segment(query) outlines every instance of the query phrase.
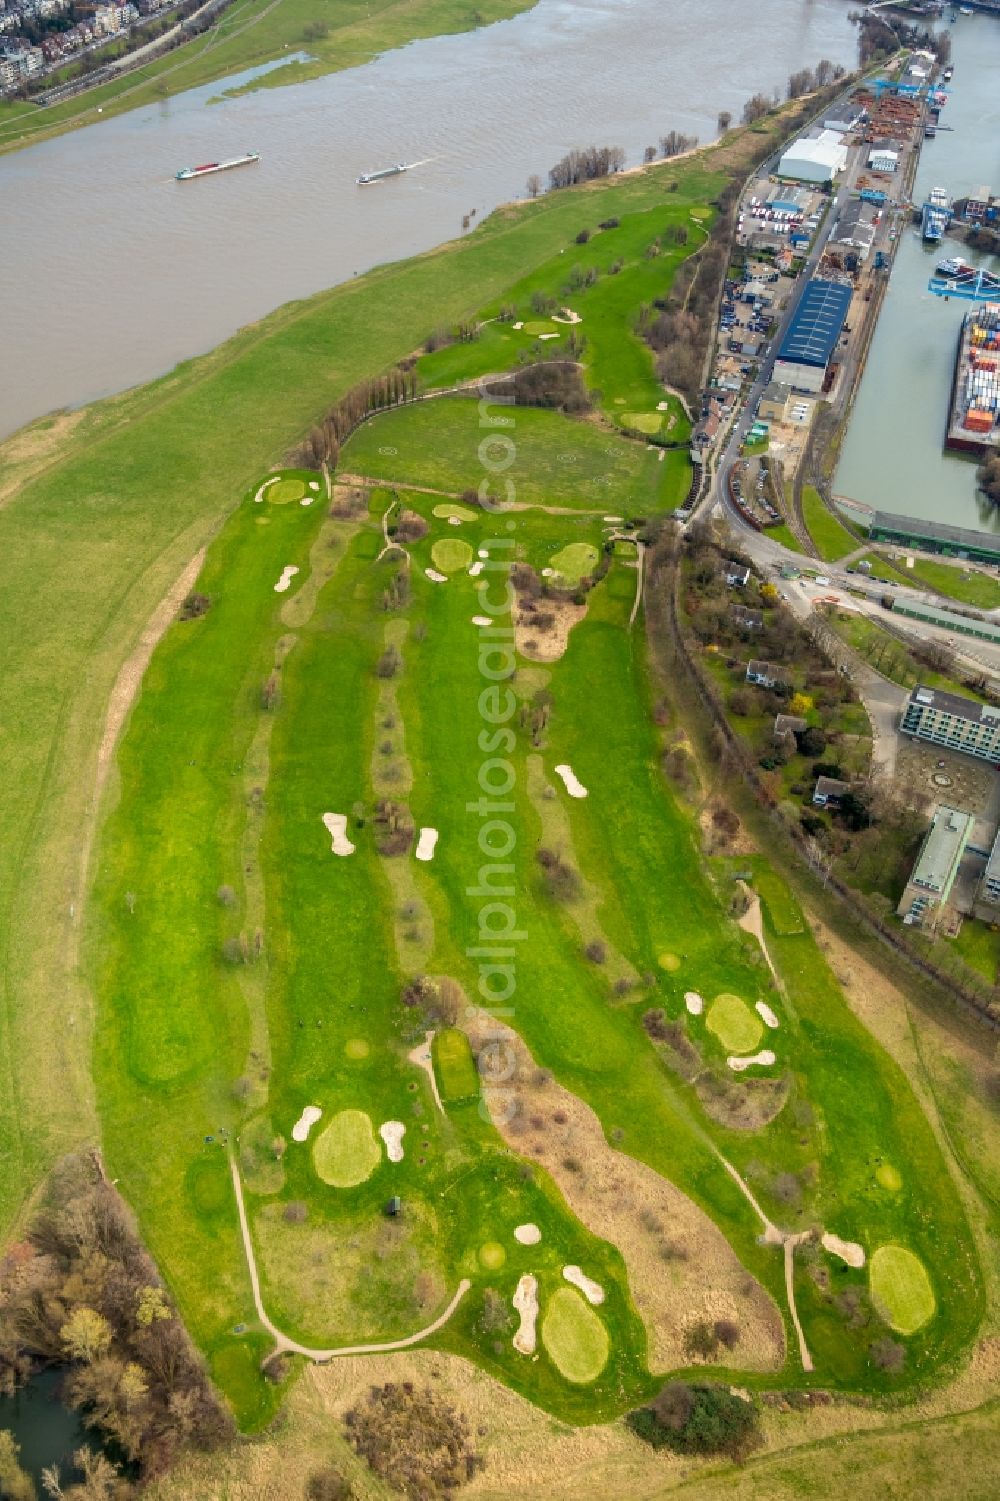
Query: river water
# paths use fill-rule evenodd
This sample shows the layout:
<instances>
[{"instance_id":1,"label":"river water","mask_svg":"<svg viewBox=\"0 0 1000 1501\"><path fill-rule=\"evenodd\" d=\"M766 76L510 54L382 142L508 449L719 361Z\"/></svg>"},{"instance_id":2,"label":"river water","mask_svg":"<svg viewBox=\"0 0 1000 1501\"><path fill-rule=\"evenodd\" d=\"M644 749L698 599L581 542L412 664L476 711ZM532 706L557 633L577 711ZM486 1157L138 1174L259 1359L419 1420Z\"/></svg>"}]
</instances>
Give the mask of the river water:
<instances>
[{"instance_id":1,"label":"river water","mask_svg":"<svg viewBox=\"0 0 1000 1501\"><path fill-rule=\"evenodd\" d=\"M989 259L949 240L936 248L923 245L918 230L905 229L844 444L835 482L836 493L874 508L975 529L1000 530L1000 515L977 494L974 462L943 450L959 326L970 304L936 297L927 291L927 282L938 260L957 253L973 263L990 264ZM914 202L922 202L930 188L938 184L958 198L986 183L1000 193L1000 20L978 13L951 24L955 74L941 122L953 128L924 143L914 189Z\"/></svg>"},{"instance_id":2,"label":"river water","mask_svg":"<svg viewBox=\"0 0 1000 1501\"><path fill-rule=\"evenodd\" d=\"M720 109L738 116L749 94L783 85L790 72L825 57L849 66L855 61L856 34L841 0L540 0L532 11L475 32L416 42L348 72L217 102L221 85L208 86L0 158L0 437L53 408L78 404L154 377L281 304L338 283L378 263L426 250L460 233L462 216L522 195L528 174L542 174L570 148L591 143L622 145L632 162L670 128L712 139ZM249 151L262 152L261 164L185 184L172 180L178 167ZM356 175L399 160L425 162L408 175L366 190L355 187Z\"/></svg>"}]
</instances>

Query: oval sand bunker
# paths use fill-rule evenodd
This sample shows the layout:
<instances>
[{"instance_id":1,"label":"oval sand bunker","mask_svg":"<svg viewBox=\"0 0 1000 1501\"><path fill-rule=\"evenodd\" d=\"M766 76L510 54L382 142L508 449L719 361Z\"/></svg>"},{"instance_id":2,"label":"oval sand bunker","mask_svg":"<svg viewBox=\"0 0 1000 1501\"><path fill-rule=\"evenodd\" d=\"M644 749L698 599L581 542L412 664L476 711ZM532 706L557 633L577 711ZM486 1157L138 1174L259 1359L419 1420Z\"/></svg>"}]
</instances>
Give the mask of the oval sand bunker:
<instances>
[{"instance_id":1,"label":"oval sand bunker","mask_svg":"<svg viewBox=\"0 0 1000 1501\"><path fill-rule=\"evenodd\" d=\"M516 1226L514 1232L514 1238L520 1245L534 1245L539 1243L542 1237L539 1227L532 1222Z\"/></svg>"},{"instance_id":2,"label":"oval sand bunker","mask_svg":"<svg viewBox=\"0 0 1000 1501\"><path fill-rule=\"evenodd\" d=\"M355 845L346 837L347 821L346 815L330 813L324 813L321 820L331 835L331 849L334 854L343 857L351 855L355 852Z\"/></svg>"},{"instance_id":3,"label":"oval sand bunker","mask_svg":"<svg viewBox=\"0 0 1000 1501\"><path fill-rule=\"evenodd\" d=\"M403 1123L396 1121L386 1121L379 1128L379 1134L385 1145L388 1158L390 1162L397 1163L403 1160L404 1154L402 1143L406 1128Z\"/></svg>"},{"instance_id":4,"label":"oval sand bunker","mask_svg":"<svg viewBox=\"0 0 1000 1501\"><path fill-rule=\"evenodd\" d=\"M578 779L570 766L566 763L555 766L555 771L564 783L566 790L572 798L581 799L588 797L588 790Z\"/></svg>"},{"instance_id":5,"label":"oval sand bunker","mask_svg":"<svg viewBox=\"0 0 1000 1501\"><path fill-rule=\"evenodd\" d=\"M525 1274L520 1279L512 1299L514 1307L520 1317L519 1327L512 1340L514 1349L519 1353L530 1356L535 1352L537 1340L536 1328L539 1309L537 1293L537 1278L531 1274Z\"/></svg>"},{"instance_id":6,"label":"oval sand bunker","mask_svg":"<svg viewBox=\"0 0 1000 1501\"><path fill-rule=\"evenodd\" d=\"M704 1009L704 1000L697 992L689 991L685 993L684 999L687 1010L691 1015L700 1015Z\"/></svg>"},{"instance_id":7,"label":"oval sand bunker","mask_svg":"<svg viewBox=\"0 0 1000 1501\"><path fill-rule=\"evenodd\" d=\"M755 1003L755 1009L767 1027L773 1030L778 1028L779 1024L779 1020L776 1014L770 1006L765 1001L759 1001Z\"/></svg>"},{"instance_id":8,"label":"oval sand bunker","mask_svg":"<svg viewBox=\"0 0 1000 1501\"><path fill-rule=\"evenodd\" d=\"M432 827L421 827L415 854L417 861L428 862L433 858L440 831Z\"/></svg>"},{"instance_id":9,"label":"oval sand bunker","mask_svg":"<svg viewBox=\"0 0 1000 1501\"><path fill-rule=\"evenodd\" d=\"M313 1125L322 1117L322 1109L311 1105L304 1108L301 1115L292 1128L291 1136L294 1142L306 1142Z\"/></svg>"},{"instance_id":10,"label":"oval sand bunker","mask_svg":"<svg viewBox=\"0 0 1000 1501\"><path fill-rule=\"evenodd\" d=\"M566 1281L580 1290L590 1304L597 1306L603 1303L605 1299L605 1291L600 1284L586 1275L578 1265L568 1265L563 1267L563 1276Z\"/></svg>"}]
</instances>

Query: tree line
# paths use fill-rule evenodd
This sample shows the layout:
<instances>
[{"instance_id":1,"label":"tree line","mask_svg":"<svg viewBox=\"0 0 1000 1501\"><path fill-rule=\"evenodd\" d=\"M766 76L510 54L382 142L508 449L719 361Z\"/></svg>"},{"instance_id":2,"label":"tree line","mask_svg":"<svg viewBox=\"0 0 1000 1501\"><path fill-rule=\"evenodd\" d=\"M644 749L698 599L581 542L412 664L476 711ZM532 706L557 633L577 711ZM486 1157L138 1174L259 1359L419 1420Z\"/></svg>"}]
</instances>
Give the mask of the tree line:
<instances>
[{"instance_id":1,"label":"tree line","mask_svg":"<svg viewBox=\"0 0 1000 1501\"><path fill-rule=\"evenodd\" d=\"M325 463L332 469L336 466L342 445L356 428L374 413L413 401L418 395L418 382L414 371L396 367L384 374L364 380L350 389L311 430L297 458L306 466L319 467Z\"/></svg>"}]
</instances>

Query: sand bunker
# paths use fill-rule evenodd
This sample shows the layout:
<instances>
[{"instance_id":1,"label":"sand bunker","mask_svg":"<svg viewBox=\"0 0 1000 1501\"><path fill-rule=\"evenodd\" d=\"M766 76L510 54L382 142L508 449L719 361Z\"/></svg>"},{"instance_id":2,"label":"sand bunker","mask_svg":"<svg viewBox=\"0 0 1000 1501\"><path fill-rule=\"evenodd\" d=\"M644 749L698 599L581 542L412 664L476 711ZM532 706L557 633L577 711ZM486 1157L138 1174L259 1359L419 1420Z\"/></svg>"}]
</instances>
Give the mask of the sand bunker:
<instances>
[{"instance_id":1,"label":"sand bunker","mask_svg":"<svg viewBox=\"0 0 1000 1501\"><path fill-rule=\"evenodd\" d=\"M489 558L489 554L488 549L479 548L478 553L478 558L485 560Z\"/></svg>"},{"instance_id":2,"label":"sand bunker","mask_svg":"<svg viewBox=\"0 0 1000 1501\"><path fill-rule=\"evenodd\" d=\"M858 1243L847 1241L830 1232L826 1232L822 1235L821 1242L823 1248L833 1255L837 1256L849 1266L858 1269L864 1266L866 1258L864 1248Z\"/></svg>"},{"instance_id":3,"label":"sand bunker","mask_svg":"<svg viewBox=\"0 0 1000 1501\"><path fill-rule=\"evenodd\" d=\"M552 314L552 321L572 325L580 323L582 319L581 315L567 307L562 308L562 316Z\"/></svg>"},{"instance_id":4,"label":"sand bunker","mask_svg":"<svg viewBox=\"0 0 1000 1501\"><path fill-rule=\"evenodd\" d=\"M540 341L555 339L559 338L561 336L556 332L548 332L537 335Z\"/></svg>"},{"instance_id":5,"label":"sand bunker","mask_svg":"<svg viewBox=\"0 0 1000 1501\"><path fill-rule=\"evenodd\" d=\"M309 481L308 486L311 491L317 492L320 487L318 481Z\"/></svg>"},{"instance_id":6,"label":"sand bunker","mask_svg":"<svg viewBox=\"0 0 1000 1501\"><path fill-rule=\"evenodd\" d=\"M776 1014L770 1006L765 1001L758 1001L755 1005L755 1009L768 1028L777 1029L779 1025L779 1020Z\"/></svg>"},{"instance_id":7,"label":"sand bunker","mask_svg":"<svg viewBox=\"0 0 1000 1501\"><path fill-rule=\"evenodd\" d=\"M534 1245L539 1243L541 1239L541 1232L538 1226L531 1222L516 1226L514 1230L514 1238L521 1245Z\"/></svg>"},{"instance_id":8,"label":"sand bunker","mask_svg":"<svg viewBox=\"0 0 1000 1501\"><path fill-rule=\"evenodd\" d=\"M439 835L439 831L432 827L422 827L420 831L416 851L416 859L426 863L432 860Z\"/></svg>"},{"instance_id":9,"label":"sand bunker","mask_svg":"<svg viewBox=\"0 0 1000 1501\"><path fill-rule=\"evenodd\" d=\"M291 1134L294 1142L305 1142L314 1124L318 1122L322 1115L322 1110L318 1107L310 1105L304 1108L299 1118L293 1127Z\"/></svg>"},{"instance_id":10,"label":"sand bunker","mask_svg":"<svg viewBox=\"0 0 1000 1501\"><path fill-rule=\"evenodd\" d=\"M379 1126L379 1135L385 1144L388 1160L394 1163L402 1162L404 1155L402 1141L406 1128L404 1124L397 1121L388 1121Z\"/></svg>"},{"instance_id":11,"label":"sand bunker","mask_svg":"<svg viewBox=\"0 0 1000 1501\"><path fill-rule=\"evenodd\" d=\"M514 330L519 330L523 329L524 325L523 320L514 322L512 326Z\"/></svg>"},{"instance_id":12,"label":"sand bunker","mask_svg":"<svg viewBox=\"0 0 1000 1501\"><path fill-rule=\"evenodd\" d=\"M578 779L569 764L560 764L555 767L555 772L562 780L569 795L577 799L582 799L588 797L588 791Z\"/></svg>"},{"instance_id":13,"label":"sand bunker","mask_svg":"<svg viewBox=\"0 0 1000 1501\"><path fill-rule=\"evenodd\" d=\"M304 507L308 507L313 504L315 497L307 496L300 501L300 506Z\"/></svg>"},{"instance_id":14,"label":"sand bunker","mask_svg":"<svg viewBox=\"0 0 1000 1501\"><path fill-rule=\"evenodd\" d=\"M460 526L462 523L461 518L454 516L450 516L446 519L448 524L454 526Z\"/></svg>"},{"instance_id":15,"label":"sand bunker","mask_svg":"<svg viewBox=\"0 0 1000 1501\"><path fill-rule=\"evenodd\" d=\"M624 519L623 517L615 515L607 515L603 517L603 522L614 523L621 523Z\"/></svg>"},{"instance_id":16,"label":"sand bunker","mask_svg":"<svg viewBox=\"0 0 1000 1501\"><path fill-rule=\"evenodd\" d=\"M264 501L268 489L279 481L281 475L273 475L261 485L254 498L256 503L260 503Z\"/></svg>"},{"instance_id":17,"label":"sand bunker","mask_svg":"<svg viewBox=\"0 0 1000 1501\"><path fill-rule=\"evenodd\" d=\"M520 1316L520 1325L513 1338L513 1347L519 1353L526 1355L534 1354L537 1341L536 1327L539 1310L537 1291L537 1278L531 1274L525 1274L520 1279L512 1300L514 1308Z\"/></svg>"},{"instance_id":18,"label":"sand bunker","mask_svg":"<svg viewBox=\"0 0 1000 1501\"><path fill-rule=\"evenodd\" d=\"M478 577L482 571L484 566L481 561L477 561L472 563L468 570L469 576Z\"/></svg>"},{"instance_id":19,"label":"sand bunker","mask_svg":"<svg viewBox=\"0 0 1000 1501\"><path fill-rule=\"evenodd\" d=\"M437 1107L441 1113L445 1113L433 1064L432 1051L433 1030L428 1030L423 1041L407 1055L408 1061L423 1070L427 1075L434 1100Z\"/></svg>"},{"instance_id":20,"label":"sand bunker","mask_svg":"<svg viewBox=\"0 0 1000 1501\"><path fill-rule=\"evenodd\" d=\"M274 592L283 593L287 591L293 579L300 571L298 566L290 565L285 567L279 580L274 587Z\"/></svg>"},{"instance_id":21,"label":"sand bunker","mask_svg":"<svg viewBox=\"0 0 1000 1501\"><path fill-rule=\"evenodd\" d=\"M330 813L325 813L322 817L322 821L331 835L332 842L331 847L333 853L339 856L349 856L355 852L355 845L346 837L347 821L346 815Z\"/></svg>"},{"instance_id":22,"label":"sand bunker","mask_svg":"<svg viewBox=\"0 0 1000 1501\"><path fill-rule=\"evenodd\" d=\"M727 1058L727 1063L730 1069L739 1072L756 1065L769 1066L775 1063L775 1054L771 1051L766 1049L745 1057L735 1057L731 1056Z\"/></svg>"},{"instance_id":23,"label":"sand bunker","mask_svg":"<svg viewBox=\"0 0 1000 1501\"><path fill-rule=\"evenodd\" d=\"M492 624L492 620L487 616L477 615L472 617L472 623L478 627L486 627Z\"/></svg>"},{"instance_id":24,"label":"sand bunker","mask_svg":"<svg viewBox=\"0 0 1000 1501\"><path fill-rule=\"evenodd\" d=\"M541 575L544 577L551 577L555 575L556 570L551 567L544 567L541 571Z\"/></svg>"},{"instance_id":25,"label":"sand bunker","mask_svg":"<svg viewBox=\"0 0 1000 1501\"><path fill-rule=\"evenodd\" d=\"M704 1000L697 992L689 991L685 993L684 999L687 1010L691 1015L701 1015L704 1009Z\"/></svg>"},{"instance_id":26,"label":"sand bunker","mask_svg":"<svg viewBox=\"0 0 1000 1501\"><path fill-rule=\"evenodd\" d=\"M563 1266L563 1276L565 1280L580 1290L589 1303L596 1306L604 1302L605 1294L603 1287L597 1282L585 1275L579 1266L573 1265Z\"/></svg>"},{"instance_id":27,"label":"sand bunker","mask_svg":"<svg viewBox=\"0 0 1000 1501\"><path fill-rule=\"evenodd\" d=\"M447 576L432 568L426 568L425 573L429 580L436 583L443 583L447 582Z\"/></svg>"},{"instance_id":28,"label":"sand bunker","mask_svg":"<svg viewBox=\"0 0 1000 1501\"><path fill-rule=\"evenodd\" d=\"M670 402L665 400L657 403L657 410L662 411L670 410L669 409Z\"/></svg>"}]
</instances>

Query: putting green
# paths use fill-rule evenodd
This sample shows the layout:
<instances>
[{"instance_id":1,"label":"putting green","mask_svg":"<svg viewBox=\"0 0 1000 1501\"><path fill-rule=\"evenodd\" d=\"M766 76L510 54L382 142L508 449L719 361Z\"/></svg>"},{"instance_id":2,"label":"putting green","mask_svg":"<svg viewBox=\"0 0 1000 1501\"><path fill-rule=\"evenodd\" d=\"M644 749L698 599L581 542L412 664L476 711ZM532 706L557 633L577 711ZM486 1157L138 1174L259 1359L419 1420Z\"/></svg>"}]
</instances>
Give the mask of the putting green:
<instances>
[{"instance_id":1,"label":"putting green","mask_svg":"<svg viewBox=\"0 0 1000 1501\"><path fill-rule=\"evenodd\" d=\"M444 503L434 507L432 513L436 518L443 519L455 518L464 522L476 520L476 513L467 507L456 504Z\"/></svg>"},{"instance_id":2,"label":"putting green","mask_svg":"<svg viewBox=\"0 0 1000 1501\"><path fill-rule=\"evenodd\" d=\"M890 1164L881 1164L876 1171L876 1178L881 1187L896 1193L902 1186L902 1177L898 1170Z\"/></svg>"},{"instance_id":3,"label":"putting green","mask_svg":"<svg viewBox=\"0 0 1000 1501\"><path fill-rule=\"evenodd\" d=\"M762 1022L753 1010L737 995L730 993L722 993L713 1002L707 1012L706 1025L719 1039L728 1052L735 1054L753 1053L760 1041L764 1030Z\"/></svg>"},{"instance_id":4,"label":"putting green","mask_svg":"<svg viewBox=\"0 0 1000 1501\"><path fill-rule=\"evenodd\" d=\"M551 558L550 562L559 578L576 587L581 579L589 575L598 561L599 553L596 547L588 543L572 543L564 547Z\"/></svg>"},{"instance_id":5,"label":"putting green","mask_svg":"<svg viewBox=\"0 0 1000 1501\"><path fill-rule=\"evenodd\" d=\"M473 554L472 546L461 538L441 538L432 545L431 554L434 565L441 573L450 574L467 569L472 560Z\"/></svg>"},{"instance_id":6,"label":"putting green","mask_svg":"<svg viewBox=\"0 0 1000 1501\"><path fill-rule=\"evenodd\" d=\"M449 1028L438 1033L433 1040L432 1057L437 1073L439 1088L443 1101L450 1104L476 1098L479 1094L479 1074L467 1036L456 1028Z\"/></svg>"},{"instance_id":7,"label":"putting green","mask_svg":"<svg viewBox=\"0 0 1000 1501\"><path fill-rule=\"evenodd\" d=\"M506 1260L506 1249L497 1242L487 1242L479 1248L478 1256L481 1264L486 1270L498 1270L503 1266Z\"/></svg>"},{"instance_id":8,"label":"putting green","mask_svg":"<svg viewBox=\"0 0 1000 1501\"><path fill-rule=\"evenodd\" d=\"M922 1262L914 1253L899 1245L889 1244L878 1247L872 1256L869 1269L870 1288L873 1302L881 1315L893 1329L905 1335L913 1334L931 1318L936 1308L936 1300L928 1274Z\"/></svg>"},{"instance_id":9,"label":"putting green","mask_svg":"<svg viewBox=\"0 0 1000 1501\"><path fill-rule=\"evenodd\" d=\"M326 1183L337 1188L350 1188L367 1180L381 1161L381 1151L374 1134L371 1120L366 1112L354 1108L337 1113L313 1145L313 1160L317 1174Z\"/></svg>"},{"instance_id":10,"label":"putting green","mask_svg":"<svg viewBox=\"0 0 1000 1501\"><path fill-rule=\"evenodd\" d=\"M300 479L283 479L267 488L266 497L268 501L274 504L287 504L303 498L306 492L306 485Z\"/></svg>"},{"instance_id":11,"label":"putting green","mask_svg":"<svg viewBox=\"0 0 1000 1501\"><path fill-rule=\"evenodd\" d=\"M680 957L673 953L665 952L658 956L658 963L661 968L669 973L673 973L680 969Z\"/></svg>"},{"instance_id":12,"label":"putting green","mask_svg":"<svg viewBox=\"0 0 1000 1501\"><path fill-rule=\"evenodd\" d=\"M345 1053L347 1057L353 1060L362 1060L368 1057L370 1052L370 1045L364 1038L352 1038L347 1041L345 1045Z\"/></svg>"},{"instance_id":13,"label":"putting green","mask_svg":"<svg viewBox=\"0 0 1000 1501\"><path fill-rule=\"evenodd\" d=\"M662 426L662 414L655 412L623 412L621 416L622 424L645 434L654 434L659 432Z\"/></svg>"},{"instance_id":14,"label":"putting green","mask_svg":"<svg viewBox=\"0 0 1000 1501\"><path fill-rule=\"evenodd\" d=\"M541 1325L542 1342L548 1354L566 1380L578 1385L590 1383L600 1374L607 1362L609 1351L609 1338L603 1323L577 1291L569 1287L559 1289L547 1302Z\"/></svg>"},{"instance_id":15,"label":"putting green","mask_svg":"<svg viewBox=\"0 0 1000 1501\"><path fill-rule=\"evenodd\" d=\"M534 336L547 333L556 333L557 330L554 324L548 321L531 321L524 324L523 332L529 335Z\"/></svg>"}]
</instances>

